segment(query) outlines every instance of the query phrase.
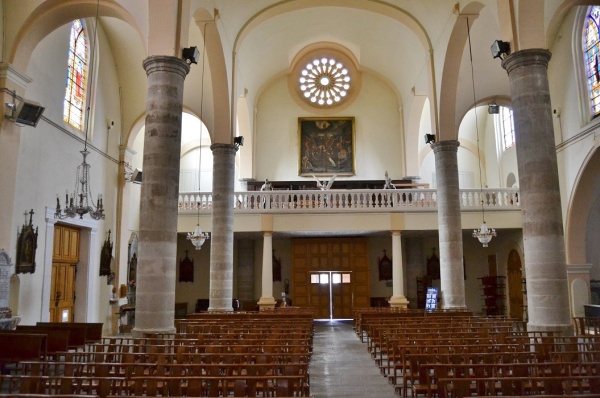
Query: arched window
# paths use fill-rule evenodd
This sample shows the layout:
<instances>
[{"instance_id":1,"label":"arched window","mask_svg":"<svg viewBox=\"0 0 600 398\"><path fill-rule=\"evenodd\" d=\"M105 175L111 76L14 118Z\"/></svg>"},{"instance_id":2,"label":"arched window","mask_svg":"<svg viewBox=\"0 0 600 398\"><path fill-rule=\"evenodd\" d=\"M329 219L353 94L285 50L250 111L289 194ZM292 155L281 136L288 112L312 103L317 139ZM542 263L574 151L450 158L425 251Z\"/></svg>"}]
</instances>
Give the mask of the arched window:
<instances>
[{"instance_id":1,"label":"arched window","mask_svg":"<svg viewBox=\"0 0 600 398\"><path fill-rule=\"evenodd\" d=\"M495 128L498 139L503 145L503 150L509 149L515 145L515 138L514 123L512 109L504 106L499 106L499 113L495 115Z\"/></svg>"},{"instance_id":2,"label":"arched window","mask_svg":"<svg viewBox=\"0 0 600 398\"><path fill-rule=\"evenodd\" d=\"M85 103L86 101L86 85L88 70L88 39L82 21L78 19L72 22L71 28L68 61L68 69L66 83L66 90L64 104L64 111L63 120L76 128L81 130L83 125Z\"/></svg>"},{"instance_id":3,"label":"arched window","mask_svg":"<svg viewBox=\"0 0 600 398\"><path fill-rule=\"evenodd\" d=\"M600 5L589 7L584 27L583 38L583 48L587 82L588 93L590 104L592 117L596 117L600 112L600 81L599 58L599 44Z\"/></svg>"}]
</instances>

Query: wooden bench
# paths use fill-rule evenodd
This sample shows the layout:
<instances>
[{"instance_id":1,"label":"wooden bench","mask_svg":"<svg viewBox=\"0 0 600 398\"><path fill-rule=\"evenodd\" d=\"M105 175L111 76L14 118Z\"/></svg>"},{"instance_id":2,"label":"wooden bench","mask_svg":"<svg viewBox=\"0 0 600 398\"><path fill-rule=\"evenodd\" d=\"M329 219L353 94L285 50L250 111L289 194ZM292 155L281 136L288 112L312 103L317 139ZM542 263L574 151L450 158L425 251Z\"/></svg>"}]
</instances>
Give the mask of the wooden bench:
<instances>
[{"instance_id":1,"label":"wooden bench","mask_svg":"<svg viewBox=\"0 0 600 398\"><path fill-rule=\"evenodd\" d=\"M16 332L31 334L44 334L48 336L47 341L47 353L48 357L53 358L59 353L67 351L68 347L70 332L68 331L55 330L31 325L17 325Z\"/></svg>"},{"instance_id":2,"label":"wooden bench","mask_svg":"<svg viewBox=\"0 0 600 398\"><path fill-rule=\"evenodd\" d=\"M0 333L0 347L3 347L0 351L0 373L5 373L6 365L13 364L18 365L21 361L45 359L47 352L47 335L43 334L36 334L11 332L9 333Z\"/></svg>"},{"instance_id":3,"label":"wooden bench","mask_svg":"<svg viewBox=\"0 0 600 398\"><path fill-rule=\"evenodd\" d=\"M47 322L37 322L36 326L40 326L46 329L51 330L68 331L70 332L69 339L69 349L84 349L86 344L97 342L100 342L102 338L102 331L103 323L69 323Z\"/></svg>"}]
</instances>

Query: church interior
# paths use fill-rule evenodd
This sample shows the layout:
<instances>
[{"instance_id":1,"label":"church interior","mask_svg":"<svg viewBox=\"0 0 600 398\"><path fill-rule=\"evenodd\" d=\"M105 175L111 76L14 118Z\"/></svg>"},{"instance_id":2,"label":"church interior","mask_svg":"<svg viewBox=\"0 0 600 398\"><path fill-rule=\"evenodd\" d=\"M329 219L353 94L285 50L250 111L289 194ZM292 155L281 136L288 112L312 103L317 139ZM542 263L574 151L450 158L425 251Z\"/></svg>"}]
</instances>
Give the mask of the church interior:
<instances>
[{"instance_id":1,"label":"church interior","mask_svg":"<svg viewBox=\"0 0 600 398\"><path fill-rule=\"evenodd\" d=\"M460 314L498 320L511 320L532 333L578 336L600 317L600 21L600 4L579 0L158 0L0 0L0 83L5 110L0 126L0 325L3 330L45 323L95 324L101 337L181 333L194 318L236 327L218 314L256 314L267 325L270 315L282 310L299 325L308 317L332 325L353 325L356 335L374 341L367 323L375 313ZM393 355L374 343L370 365L391 379L394 370L383 365ZM395 395L419 394L418 383L400 384Z\"/></svg>"}]
</instances>

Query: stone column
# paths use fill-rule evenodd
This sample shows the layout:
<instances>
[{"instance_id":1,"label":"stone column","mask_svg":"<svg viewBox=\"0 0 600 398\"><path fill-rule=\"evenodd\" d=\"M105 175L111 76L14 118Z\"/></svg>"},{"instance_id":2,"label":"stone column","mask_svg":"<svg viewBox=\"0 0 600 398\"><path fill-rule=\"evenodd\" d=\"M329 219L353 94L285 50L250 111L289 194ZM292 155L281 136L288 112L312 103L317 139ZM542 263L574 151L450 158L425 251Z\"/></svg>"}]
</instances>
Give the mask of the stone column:
<instances>
[{"instance_id":1,"label":"stone column","mask_svg":"<svg viewBox=\"0 0 600 398\"><path fill-rule=\"evenodd\" d=\"M502 61L502 65L508 73L513 109L522 216L525 266L527 278L527 295L529 319L528 330L541 331L563 331L567 333L572 329L570 320L565 250L557 160L547 70L548 63L552 54L546 49L527 49L512 54Z\"/></svg>"},{"instance_id":2,"label":"stone column","mask_svg":"<svg viewBox=\"0 0 600 398\"><path fill-rule=\"evenodd\" d=\"M463 252L461 217L459 195L459 181L457 159L457 151L460 144L457 140L448 140L435 143L431 145L435 156L438 216L441 291L442 309L466 309L465 298Z\"/></svg>"},{"instance_id":3,"label":"stone column","mask_svg":"<svg viewBox=\"0 0 600 398\"><path fill-rule=\"evenodd\" d=\"M134 335L140 335L145 332L174 332L175 282L176 284L178 199L180 163L183 91L185 78L189 70L189 65L181 59L169 56L151 56L144 60L143 65L148 77L143 164L143 182L141 188L139 246L136 288L136 306Z\"/></svg>"},{"instance_id":4,"label":"stone column","mask_svg":"<svg viewBox=\"0 0 600 398\"><path fill-rule=\"evenodd\" d=\"M262 276L262 290L261 297L258 303L261 310L267 308L275 308L276 302L273 296L273 284L272 261L273 254L272 247L272 232L264 232L263 249Z\"/></svg>"},{"instance_id":5,"label":"stone column","mask_svg":"<svg viewBox=\"0 0 600 398\"><path fill-rule=\"evenodd\" d=\"M404 277L402 253L401 236L400 231L392 231L392 266L393 294L389 302L391 307L400 308L408 308L408 301L404 294Z\"/></svg>"},{"instance_id":6,"label":"stone column","mask_svg":"<svg viewBox=\"0 0 600 398\"><path fill-rule=\"evenodd\" d=\"M233 311L232 305L233 283L233 224L235 163L235 157L238 147L228 144L217 143L210 146L213 153L213 199L210 274L209 311Z\"/></svg>"},{"instance_id":7,"label":"stone column","mask_svg":"<svg viewBox=\"0 0 600 398\"><path fill-rule=\"evenodd\" d=\"M238 242L238 270L237 297L240 301L242 308L253 308L256 303L254 284L254 270L255 264L254 260L255 248L255 242L250 239L240 239Z\"/></svg>"}]
</instances>

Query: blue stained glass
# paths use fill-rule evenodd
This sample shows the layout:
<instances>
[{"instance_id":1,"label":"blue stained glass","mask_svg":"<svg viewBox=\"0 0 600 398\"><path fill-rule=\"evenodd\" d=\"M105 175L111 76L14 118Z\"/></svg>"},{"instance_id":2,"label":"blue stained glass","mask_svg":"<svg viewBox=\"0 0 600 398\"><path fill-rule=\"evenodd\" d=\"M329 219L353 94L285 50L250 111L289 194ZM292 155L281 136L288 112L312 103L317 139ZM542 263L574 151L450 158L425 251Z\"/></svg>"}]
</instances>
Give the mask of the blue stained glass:
<instances>
[{"instance_id":1,"label":"blue stained glass","mask_svg":"<svg viewBox=\"0 0 600 398\"><path fill-rule=\"evenodd\" d=\"M88 69L87 61L88 59L88 45L86 32L82 24L81 20L74 20L71 26L68 61L68 66L66 84L65 101L63 117L64 121L81 130L83 125L83 110L85 105L86 93L86 85Z\"/></svg>"}]
</instances>

